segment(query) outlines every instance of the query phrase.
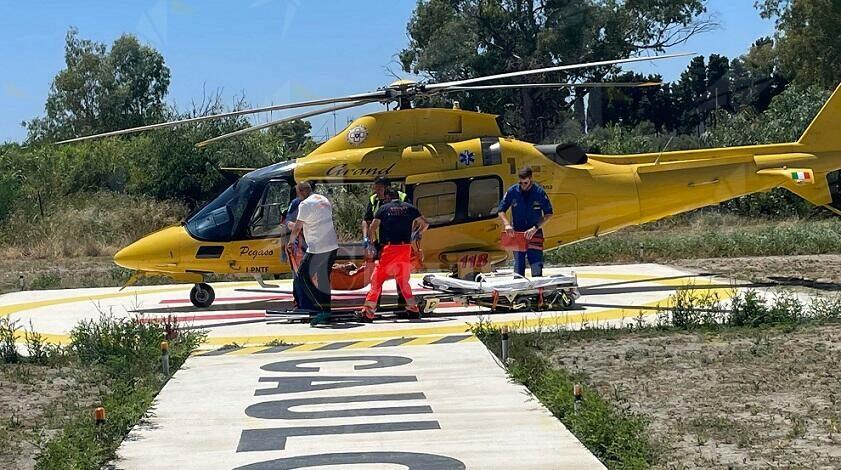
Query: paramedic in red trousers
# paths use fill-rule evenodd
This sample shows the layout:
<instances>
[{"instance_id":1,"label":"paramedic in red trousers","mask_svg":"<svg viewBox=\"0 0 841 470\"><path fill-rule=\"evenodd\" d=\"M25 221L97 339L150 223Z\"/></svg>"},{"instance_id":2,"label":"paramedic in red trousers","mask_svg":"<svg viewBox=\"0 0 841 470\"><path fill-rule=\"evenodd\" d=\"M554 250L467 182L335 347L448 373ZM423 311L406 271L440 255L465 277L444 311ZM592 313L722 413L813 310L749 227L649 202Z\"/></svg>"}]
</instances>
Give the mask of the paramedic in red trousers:
<instances>
[{"instance_id":1,"label":"paramedic in red trousers","mask_svg":"<svg viewBox=\"0 0 841 470\"><path fill-rule=\"evenodd\" d=\"M305 182L297 185L296 189L301 201L298 207L297 219L291 234L287 249L291 252L301 230L307 243L306 252L296 274L301 286L300 292L318 313L313 320L313 324L324 322L329 318L331 306L331 293L330 274L338 249L338 243L333 221L332 205L326 197L313 193L311 185Z\"/></svg>"},{"instance_id":2,"label":"paramedic in red trousers","mask_svg":"<svg viewBox=\"0 0 841 470\"><path fill-rule=\"evenodd\" d=\"M520 275L525 275L526 260L530 267L532 277L541 277L544 263L543 248L544 237L542 227L553 216L553 209L549 198L543 188L533 181L532 169L527 166L518 171L519 182L508 189L500 203L498 215L504 224L505 230L510 236L517 232L523 232L527 241L527 251L514 251L514 272ZM506 211L511 207L512 219L510 223L506 216Z\"/></svg>"},{"instance_id":3,"label":"paramedic in red trousers","mask_svg":"<svg viewBox=\"0 0 841 470\"><path fill-rule=\"evenodd\" d=\"M383 176L379 176L374 180L372 189L373 191L369 198L361 225L363 238L364 250L374 252L374 259L378 259L382 249L382 245L379 238L377 230L371 230L371 224L374 219L374 215L385 202L385 193L387 189L391 188L389 179ZM406 193L398 190L396 199L402 201L406 201ZM405 307L405 301L402 295L398 291L398 307Z\"/></svg>"},{"instance_id":4,"label":"paramedic in red trousers","mask_svg":"<svg viewBox=\"0 0 841 470\"><path fill-rule=\"evenodd\" d=\"M411 272L412 241L417 241L429 225L413 205L399 199L399 195L395 189L387 188L384 203L375 214L369 230L378 231L379 241L382 247L379 262L372 275L370 288L359 316L362 321L370 321L374 319L378 300L382 292L382 284L393 277L406 302L406 311L412 316L419 316L419 310L409 283Z\"/></svg>"}]
</instances>

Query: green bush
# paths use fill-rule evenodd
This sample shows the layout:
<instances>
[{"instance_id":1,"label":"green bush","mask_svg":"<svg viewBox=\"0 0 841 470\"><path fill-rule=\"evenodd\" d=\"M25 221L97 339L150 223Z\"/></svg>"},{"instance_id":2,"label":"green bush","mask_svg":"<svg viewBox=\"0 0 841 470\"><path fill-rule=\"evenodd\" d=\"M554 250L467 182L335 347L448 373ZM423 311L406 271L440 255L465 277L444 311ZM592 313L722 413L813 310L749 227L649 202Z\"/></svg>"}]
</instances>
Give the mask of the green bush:
<instances>
[{"instance_id":1,"label":"green bush","mask_svg":"<svg viewBox=\"0 0 841 470\"><path fill-rule=\"evenodd\" d=\"M20 197L19 179L6 175L0 174L0 222L3 222L9 215L13 209L16 202Z\"/></svg>"},{"instance_id":2,"label":"green bush","mask_svg":"<svg viewBox=\"0 0 841 470\"><path fill-rule=\"evenodd\" d=\"M83 364L97 364L105 366L111 375L122 379L152 373L159 369L160 343L167 339L171 341L171 358L179 365L186 357L203 339L202 335L192 334L183 334L173 338L167 337L173 325L149 318L139 317L123 318L102 314L97 320L82 320L70 331L70 350L77 355Z\"/></svg>"},{"instance_id":3,"label":"green bush","mask_svg":"<svg viewBox=\"0 0 841 470\"><path fill-rule=\"evenodd\" d=\"M60 434L49 441L37 460L36 468L40 470L75 468L101 468L109 460L114 458L116 449L131 429L147 412L155 396L168 378L162 375L160 345L163 340L169 340L171 370L177 370L196 347L205 340L204 331L190 330L178 331L174 320L158 321L142 317L120 318L102 314L98 319L80 322L71 332L69 349L79 363L92 374L91 379L103 386L99 402L107 411L106 423L99 425L95 424L90 409L80 409L68 419Z\"/></svg>"},{"instance_id":4,"label":"green bush","mask_svg":"<svg viewBox=\"0 0 841 470\"><path fill-rule=\"evenodd\" d=\"M734 326L747 326L754 327L769 324L791 324L815 317L807 311L802 302L792 293L783 291L777 292L770 303L756 291L748 290L743 293L735 296L731 299L730 308L729 323Z\"/></svg>"},{"instance_id":5,"label":"green bush","mask_svg":"<svg viewBox=\"0 0 841 470\"><path fill-rule=\"evenodd\" d=\"M841 295L837 295L833 296L817 296L812 299L809 308L812 317L819 321L830 320L837 320L841 319Z\"/></svg>"},{"instance_id":6,"label":"green bush","mask_svg":"<svg viewBox=\"0 0 841 470\"><path fill-rule=\"evenodd\" d=\"M362 236L361 229L361 221L364 215L370 193L370 187L367 185L352 185L342 188L334 188L328 195L331 199L333 203L335 229L340 240L347 241L361 240Z\"/></svg>"},{"instance_id":7,"label":"green bush","mask_svg":"<svg viewBox=\"0 0 841 470\"><path fill-rule=\"evenodd\" d=\"M42 273L35 277L27 287L32 290L46 290L59 288L61 283L61 278L60 274L53 272L49 272L47 273Z\"/></svg>"},{"instance_id":8,"label":"green bush","mask_svg":"<svg viewBox=\"0 0 841 470\"><path fill-rule=\"evenodd\" d=\"M579 411L575 411L575 402L572 391L575 384L582 382L583 377L572 376L562 369L555 367L544 357L540 355L535 347L540 341L540 335L536 333L526 334L510 333L510 356L512 360L508 368L509 375L516 381L524 385L595 455L610 469L648 469L657 459L655 447L648 438L647 421L641 416L614 405L600 396L597 392L585 389ZM474 333L496 354L500 354L500 330L486 321L473 326Z\"/></svg>"},{"instance_id":9,"label":"green bush","mask_svg":"<svg viewBox=\"0 0 841 470\"><path fill-rule=\"evenodd\" d=\"M711 292L707 290L695 291L691 285L684 289L677 290L670 298L672 305L669 309L671 313L671 325L677 328L689 330L700 327L716 327L723 321L725 314L720 297L716 292Z\"/></svg>"},{"instance_id":10,"label":"green bush","mask_svg":"<svg viewBox=\"0 0 841 470\"><path fill-rule=\"evenodd\" d=\"M19 328L17 321L13 321L8 317L2 317L0 320L0 357L2 357L4 363L16 363L20 361L20 356L18 353L16 345L17 332Z\"/></svg>"}]
</instances>

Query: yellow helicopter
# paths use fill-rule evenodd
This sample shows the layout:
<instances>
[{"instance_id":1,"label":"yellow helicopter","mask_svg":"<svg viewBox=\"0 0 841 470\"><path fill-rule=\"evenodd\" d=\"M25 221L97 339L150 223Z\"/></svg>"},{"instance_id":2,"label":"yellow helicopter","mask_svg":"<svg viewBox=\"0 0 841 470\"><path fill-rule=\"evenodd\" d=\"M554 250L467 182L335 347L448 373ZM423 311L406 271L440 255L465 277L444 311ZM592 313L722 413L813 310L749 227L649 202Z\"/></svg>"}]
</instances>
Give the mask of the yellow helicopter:
<instances>
[{"instance_id":1,"label":"yellow helicopter","mask_svg":"<svg viewBox=\"0 0 841 470\"><path fill-rule=\"evenodd\" d=\"M418 83L403 79L375 92L230 112L75 138L60 143L124 134L258 112L322 105L330 106L247 128L198 143L197 147L285 122L377 102L397 101L400 109L361 116L305 157L248 172L182 224L157 231L119 251L113 259L119 265L136 271L130 283L143 276L166 276L177 281L195 284L189 296L196 307L210 307L216 295L205 281L209 274L251 275L264 287L271 287L263 277L291 271L282 253L289 231L282 222L297 181L314 181L325 186L370 183L380 175L402 184L410 200L432 224L422 240L425 270L449 270L462 278L489 271L509 257L499 246L502 227L495 208L504 191L517 180L518 167L532 166L536 180L549 194L556 214L544 227L546 250L752 193L783 187L814 203L841 214L841 140L837 125L841 120L841 94L837 89L800 139L792 143L626 155L589 155L574 144L538 145L502 135L494 115L458 109L413 109L411 103L414 97L485 89L576 86L656 86L652 83L603 84L557 83L478 85L474 83L571 69L677 57L688 54L673 54L543 68L441 83ZM340 248L339 259L359 262L365 257L362 243L344 243Z\"/></svg>"}]
</instances>

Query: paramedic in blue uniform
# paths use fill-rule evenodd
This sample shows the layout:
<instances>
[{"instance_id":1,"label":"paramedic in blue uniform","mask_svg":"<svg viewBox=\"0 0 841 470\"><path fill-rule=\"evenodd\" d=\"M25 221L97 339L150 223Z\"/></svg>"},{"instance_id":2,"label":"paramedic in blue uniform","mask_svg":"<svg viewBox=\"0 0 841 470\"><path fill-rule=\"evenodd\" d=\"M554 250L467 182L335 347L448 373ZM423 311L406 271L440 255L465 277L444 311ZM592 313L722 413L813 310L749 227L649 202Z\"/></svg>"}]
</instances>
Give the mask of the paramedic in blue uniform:
<instances>
[{"instance_id":1,"label":"paramedic in blue uniform","mask_svg":"<svg viewBox=\"0 0 841 470\"><path fill-rule=\"evenodd\" d=\"M521 275L525 275L526 259L530 267L532 277L542 277L544 240L542 226L553 216L553 209L549 198L543 188L533 181L533 173L531 168L527 166L518 171L519 182L508 189L499 205L498 215L505 227L505 231L512 235L516 232L523 232L527 241L527 251L514 251L514 271ZM506 216L506 212L510 207L512 216L510 223Z\"/></svg>"}]
</instances>

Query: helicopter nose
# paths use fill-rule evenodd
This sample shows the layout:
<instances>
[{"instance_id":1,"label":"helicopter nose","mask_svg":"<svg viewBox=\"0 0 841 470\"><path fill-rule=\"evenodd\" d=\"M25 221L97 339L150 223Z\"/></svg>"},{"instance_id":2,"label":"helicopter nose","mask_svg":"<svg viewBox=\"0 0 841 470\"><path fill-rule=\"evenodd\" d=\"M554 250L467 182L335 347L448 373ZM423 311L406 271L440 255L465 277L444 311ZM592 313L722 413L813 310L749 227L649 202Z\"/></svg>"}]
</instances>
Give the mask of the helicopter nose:
<instances>
[{"instance_id":1,"label":"helicopter nose","mask_svg":"<svg viewBox=\"0 0 841 470\"><path fill-rule=\"evenodd\" d=\"M176 254L179 243L182 239L189 236L184 228L180 227L170 227L148 235L133 243L117 252L114 257L114 262L121 267L136 270L153 270L168 266L173 266L176 262Z\"/></svg>"}]
</instances>

